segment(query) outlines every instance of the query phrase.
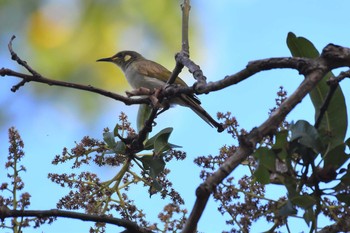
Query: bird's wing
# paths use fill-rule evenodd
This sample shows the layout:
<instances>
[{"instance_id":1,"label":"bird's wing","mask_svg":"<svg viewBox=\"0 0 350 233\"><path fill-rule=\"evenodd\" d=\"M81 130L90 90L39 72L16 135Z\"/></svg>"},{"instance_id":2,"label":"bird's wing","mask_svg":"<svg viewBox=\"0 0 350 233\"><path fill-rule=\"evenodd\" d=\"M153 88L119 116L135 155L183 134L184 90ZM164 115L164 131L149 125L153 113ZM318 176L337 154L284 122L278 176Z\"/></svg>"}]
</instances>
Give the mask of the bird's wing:
<instances>
[{"instance_id":1,"label":"bird's wing","mask_svg":"<svg viewBox=\"0 0 350 233\"><path fill-rule=\"evenodd\" d=\"M148 60L141 60L143 61L138 61L139 65L136 66L138 70L138 72L146 76L153 78L157 77L159 79L165 82L170 78L171 72L163 66L155 62ZM178 77L175 81L175 85L176 84L187 87L188 86L182 79Z\"/></svg>"},{"instance_id":2,"label":"bird's wing","mask_svg":"<svg viewBox=\"0 0 350 233\"><path fill-rule=\"evenodd\" d=\"M135 66L141 74L151 78L158 77L156 78L160 79L165 82L170 78L171 72L163 66L155 62L148 60L141 60L143 61L138 61L139 65ZM185 98L193 104L199 104L201 103L197 96L193 95L182 95L182 98ZM188 87L188 86L181 78L177 77L176 81L175 79L175 84L177 84L181 86Z\"/></svg>"}]
</instances>

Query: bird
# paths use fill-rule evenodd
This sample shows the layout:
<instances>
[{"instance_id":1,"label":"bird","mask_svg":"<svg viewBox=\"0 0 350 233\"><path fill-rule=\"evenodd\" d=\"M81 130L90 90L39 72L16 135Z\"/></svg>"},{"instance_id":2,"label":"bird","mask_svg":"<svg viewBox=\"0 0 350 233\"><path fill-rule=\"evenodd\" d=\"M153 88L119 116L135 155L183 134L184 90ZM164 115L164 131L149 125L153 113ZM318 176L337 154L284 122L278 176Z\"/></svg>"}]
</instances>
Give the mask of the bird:
<instances>
[{"instance_id":1,"label":"bird","mask_svg":"<svg viewBox=\"0 0 350 233\"><path fill-rule=\"evenodd\" d=\"M126 51L121 51L110 57L98 59L97 62L110 62L118 66L123 72L129 84L133 89L146 88L151 90L164 88L171 74L169 70L160 64L151 60L146 59L142 55L135 51L125 50ZM201 106L201 103L197 96L193 94L182 94L178 97L176 97L170 101L170 105L179 105L188 107L191 109L207 123L212 127L216 128L218 132L222 132L224 129L223 125L214 120ZM174 84L184 87L189 87L181 78L177 77L175 80Z\"/></svg>"}]
</instances>

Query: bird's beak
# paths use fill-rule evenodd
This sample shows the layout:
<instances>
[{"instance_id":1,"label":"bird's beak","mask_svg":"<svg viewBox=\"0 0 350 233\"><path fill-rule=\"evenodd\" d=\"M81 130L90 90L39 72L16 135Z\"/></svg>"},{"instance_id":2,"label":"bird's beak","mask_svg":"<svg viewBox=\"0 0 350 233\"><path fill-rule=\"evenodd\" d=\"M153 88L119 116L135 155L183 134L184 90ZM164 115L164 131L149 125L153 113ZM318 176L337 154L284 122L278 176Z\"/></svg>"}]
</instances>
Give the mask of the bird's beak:
<instances>
[{"instance_id":1,"label":"bird's beak","mask_svg":"<svg viewBox=\"0 0 350 233\"><path fill-rule=\"evenodd\" d=\"M108 58L102 58L97 60L97 62L111 62L114 60L110 57Z\"/></svg>"}]
</instances>

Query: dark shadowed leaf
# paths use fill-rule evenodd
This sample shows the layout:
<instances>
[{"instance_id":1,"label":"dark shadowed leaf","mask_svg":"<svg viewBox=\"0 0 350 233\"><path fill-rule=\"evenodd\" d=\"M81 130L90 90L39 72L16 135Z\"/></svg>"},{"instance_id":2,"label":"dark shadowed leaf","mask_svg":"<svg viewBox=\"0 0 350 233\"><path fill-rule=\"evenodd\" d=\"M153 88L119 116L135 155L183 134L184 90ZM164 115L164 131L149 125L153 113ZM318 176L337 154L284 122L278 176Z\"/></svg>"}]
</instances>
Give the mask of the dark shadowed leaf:
<instances>
[{"instance_id":1,"label":"dark shadowed leaf","mask_svg":"<svg viewBox=\"0 0 350 233\"><path fill-rule=\"evenodd\" d=\"M152 110L152 107L146 104L141 104L139 107L137 117L137 130L140 131L144 126L145 121L148 119Z\"/></svg>"},{"instance_id":2,"label":"dark shadowed leaf","mask_svg":"<svg viewBox=\"0 0 350 233\"><path fill-rule=\"evenodd\" d=\"M153 194L154 194L162 190L162 185L161 187L160 183L155 180L154 179L149 189L150 198Z\"/></svg>"},{"instance_id":3,"label":"dark shadowed leaf","mask_svg":"<svg viewBox=\"0 0 350 233\"><path fill-rule=\"evenodd\" d=\"M350 157L350 155L346 153L345 152L345 144L340 144L327 153L324 159L324 167L331 166L335 169L337 169L341 167Z\"/></svg>"},{"instance_id":4,"label":"dark shadowed leaf","mask_svg":"<svg viewBox=\"0 0 350 233\"><path fill-rule=\"evenodd\" d=\"M297 140L299 143L307 147L312 149L316 152L321 153L323 150L323 145L317 130L310 124L306 121L302 120L300 120L290 126L291 136L291 141Z\"/></svg>"},{"instance_id":5,"label":"dark shadowed leaf","mask_svg":"<svg viewBox=\"0 0 350 233\"><path fill-rule=\"evenodd\" d=\"M301 195L303 196L298 196L291 198L291 202L295 205L296 205L304 209L308 209L312 207L316 202L316 201L312 196L306 195Z\"/></svg>"},{"instance_id":6,"label":"dark shadowed leaf","mask_svg":"<svg viewBox=\"0 0 350 233\"><path fill-rule=\"evenodd\" d=\"M345 194L345 193L343 194L337 194L336 196L338 200L339 201L344 203L348 206L350 206L350 196L349 194Z\"/></svg>"},{"instance_id":7,"label":"dark shadowed leaf","mask_svg":"<svg viewBox=\"0 0 350 233\"><path fill-rule=\"evenodd\" d=\"M315 214L312 208L309 208L305 210L303 217L308 226L310 226L310 224L313 220L314 222Z\"/></svg>"},{"instance_id":8,"label":"dark shadowed leaf","mask_svg":"<svg viewBox=\"0 0 350 233\"><path fill-rule=\"evenodd\" d=\"M123 154L125 152L125 148L126 148L124 143L120 141L115 141L114 133L110 132L104 132L103 134L103 138L106 143L111 150L110 152L114 153Z\"/></svg>"},{"instance_id":9,"label":"dark shadowed leaf","mask_svg":"<svg viewBox=\"0 0 350 233\"><path fill-rule=\"evenodd\" d=\"M149 171L150 175L153 179L157 177L159 173L163 171L165 167L165 163L162 156L144 155L140 158L140 159L142 163L145 170Z\"/></svg>"},{"instance_id":10,"label":"dark shadowed leaf","mask_svg":"<svg viewBox=\"0 0 350 233\"><path fill-rule=\"evenodd\" d=\"M173 129L174 128L165 128L145 142L145 146L144 148L145 150L149 150L154 149L154 151L155 155L159 155L163 152L168 150L172 148L176 148L181 147L168 142L168 140Z\"/></svg>"},{"instance_id":11,"label":"dark shadowed leaf","mask_svg":"<svg viewBox=\"0 0 350 233\"><path fill-rule=\"evenodd\" d=\"M155 141L156 141L159 136L163 134L170 135L171 131L172 133L173 128L166 128L162 130L152 137L145 142L145 146L144 146L146 150L149 150L154 148Z\"/></svg>"},{"instance_id":12,"label":"dark shadowed leaf","mask_svg":"<svg viewBox=\"0 0 350 233\"><path fill-rule=\"evenodd\" d=\"M276 141L272 148L275 149L279 149L286 148L288 144L287 138L288 136L288 132L289 134L288 130L283 130L278 132L277 132L275 136L276 140Z\"/></svg>"},{"instance_id":13,"label":"dark shadowed leaf","mask_svg":"<svg viewBox=\"0 0 350 233\"><path fill-rule=\"evenodd\" d=\"M116 145L114 134L111 132L104 132L103 135L103 140L105 141L109 148L114 148Z\"/></svg>"},{"instance_id":14,"label":"dark shadowed leaf","mask_svg":"<svg viewBox=\"0 0 350 233\"><path fill-rule=\"evenodd\" d=\"M297 214L297 210L296 209L293 205L290 200L287 200L286 204L284 205L279 209L278 214L281 216L288 216Z\"/></svg>"},{"instance_id":15,"label":"dark shadowed leaf","mask_svg":"<svg viewBox=\"0 0 350 233\"><path fill-rule=\"evenodd\" d=\"M284 131L280 131L275 135L276 141L274 145L272 147L273 150L278 157L278 158L283 160L287 158L288 156L287 150L288 146L288 140L287 140L289 131L286 130L282 130Z\"/></svg>"},{"instance_id":16,"label":"dark shadowed leaf","mask_svg":"<svg viewBox=\"0 0 350 233\"><path fill-rule=\"evenodd\" d=\"M262 166L270 170L271 171L275 171L275 162L276 156L274 152L268 148L264 147L260 147L254 152L253 156L258 160L259 164L259 166Z\"/></svg>"},{"instance_id":17,"label":"dark shadowed leaf","mask_svg":"<svg viewBox=\"0 0 350 233\"><path fill-rule=\"evenodd\" d=\"M257 166L259 167L255 170L254 175L255 179L262 184L269 184L270 182L270 172L263 166Z\"/></svg>"},{"instance_id":18,"label":"dark shadowed leaf","mask_svg":"<svg viewBox=\"0 0 350 233\"><path fill-rule=\"evenodd\" d=\"M113 131L114 137L118 136L119 134L119 124L115 124L117 125L115 126Z\"/></svg>"},{"instance_id":19,"label":"dark shadowed leaf","mask_svg":"<svg viewBox=\"0 0 350 233\"><path fill-rule=\"evenodd\" d=\"M267 184L270 183L270 174L275 171L275 161L276 157L275 153L271 150L265 147L260 147L255 151L253 155L258 161L258 166L254 173L254 178L255 176L256 180L263 184Z\"/></svg>"}]
</instances>

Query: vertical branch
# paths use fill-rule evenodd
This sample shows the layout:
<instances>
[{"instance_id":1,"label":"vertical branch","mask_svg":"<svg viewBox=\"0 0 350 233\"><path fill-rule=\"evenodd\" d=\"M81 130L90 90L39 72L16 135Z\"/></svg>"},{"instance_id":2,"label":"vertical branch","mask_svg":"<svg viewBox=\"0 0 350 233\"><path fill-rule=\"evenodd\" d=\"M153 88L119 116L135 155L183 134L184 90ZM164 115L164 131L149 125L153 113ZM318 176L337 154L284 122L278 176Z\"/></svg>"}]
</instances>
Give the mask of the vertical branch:
<instances>
[{"instance_id":1,"label":"vertical branch","mask_svg":"<svg viewBox=\"0 0 350 233\"><path fill-rule=\"evenodd\" d=\"M190 0L184 0L184 2L181 6L182 10L182 53L186 54L189 58L189 32L189 12L191 7L190 4Z\"/></svg>"},{"instance_id":2,"label":"vertical branch","mask_svg":"<svg viewBox=\"0 0 350 233\"><path fill-rule=\"evenodd\" d=\"M182 48L180 53L176 54L175 61L176 59L176 65L172 73L167 82L167 84L173 84L184 66L179 60L178 57L189 57L189 35L188 31L189 27L189 18L190 4L190 0L184 0L183 4L181 4L182 14Z\"/></svg>"}]
</instances>

